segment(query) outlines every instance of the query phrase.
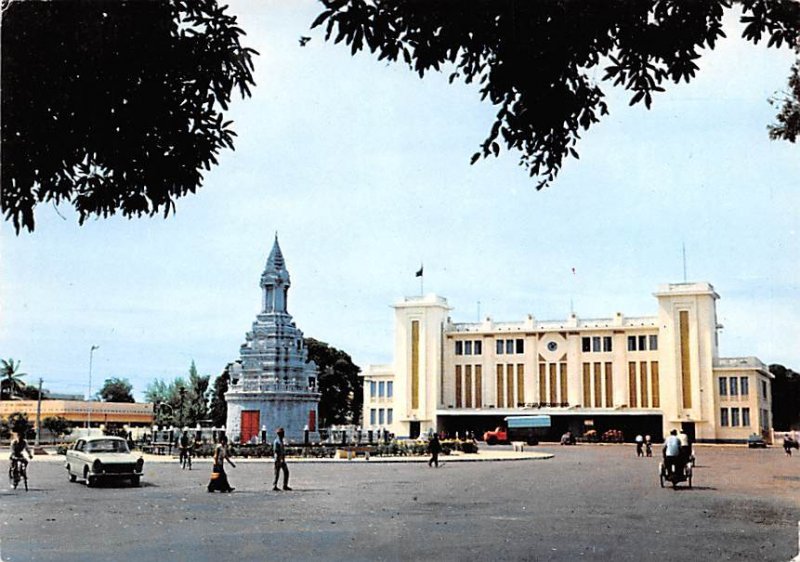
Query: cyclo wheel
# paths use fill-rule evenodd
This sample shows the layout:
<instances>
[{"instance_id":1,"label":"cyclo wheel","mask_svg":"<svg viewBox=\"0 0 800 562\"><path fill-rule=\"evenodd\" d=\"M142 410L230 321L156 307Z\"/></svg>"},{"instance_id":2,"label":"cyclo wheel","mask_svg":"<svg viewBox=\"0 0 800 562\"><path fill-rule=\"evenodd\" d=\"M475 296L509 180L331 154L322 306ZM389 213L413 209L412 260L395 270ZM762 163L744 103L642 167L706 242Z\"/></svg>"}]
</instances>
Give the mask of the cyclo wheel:
<instances>
[{"instance_id":1,"label":"cyclo wheel","mask_svg":"<svg viewBox=\"0 0 800 562\"><path fill-rule=\"evenodd\" d=\"M663 474L660 474L660 484L661 488L664 488L665 486L665 479Z\"/></svg>"}]
</instances>

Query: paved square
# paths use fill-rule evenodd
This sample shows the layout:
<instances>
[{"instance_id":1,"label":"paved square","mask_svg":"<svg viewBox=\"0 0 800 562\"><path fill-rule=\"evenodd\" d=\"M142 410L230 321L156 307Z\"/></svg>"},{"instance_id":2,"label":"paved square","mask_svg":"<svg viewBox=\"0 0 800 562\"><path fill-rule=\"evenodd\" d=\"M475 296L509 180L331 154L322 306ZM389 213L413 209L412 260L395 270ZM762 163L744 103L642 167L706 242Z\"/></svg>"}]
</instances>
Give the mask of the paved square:
<instances>
[{"instance_id":1,"label":"paved square","mask_svg":"<svg viewBox=\"0 0 800 562\"><path fill-rule=\"evenodd\" d=\"M226 495L205 492L210 463L197 460L194 471L182 471L176 462L149 463L142 488L108 486L93 488L67 482L62 463L37 457L30 466L31 492L2 490L0 523L3 561L41 560L76 561L105 560L265 560L269 559L380 560L773 560L787 561L797 555L800 512L800 457L787 458L780 449L759 450L719 447L699 447L694 489L660 489L657 476L657 458L635 458L633 446L580 445L576 447L541 446L537 450L556 453L551 460L467 463L447 462L438 470L421 463L389 464L344 461L331 464L290 463L292 492L271 493L271 465L261 462L241 462L228 472L237 492Z\"/></svg>"}]
</instances>

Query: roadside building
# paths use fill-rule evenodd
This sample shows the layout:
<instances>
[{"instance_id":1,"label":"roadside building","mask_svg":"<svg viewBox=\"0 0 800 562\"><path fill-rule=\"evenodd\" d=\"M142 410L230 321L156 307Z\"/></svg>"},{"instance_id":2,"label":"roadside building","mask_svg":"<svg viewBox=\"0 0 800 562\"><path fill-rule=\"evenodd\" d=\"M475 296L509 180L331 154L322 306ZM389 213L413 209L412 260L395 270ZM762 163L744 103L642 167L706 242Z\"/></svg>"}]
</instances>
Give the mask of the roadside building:
<instances>
[{"instance_id":1,"label":"roadside building","mask_svg":"<svg viewBox=\"0 0 800 562\"><path fill-rule=\"evenodd\" d=\"M600 435L610 429L620 429L629 440L639 432L659 439L673 428L682 429L694 440L702 442L743 442L752 432L768 436L771 420L770 372L756 357L721 358L718 352L717 294L710 283L679 283L660 286L654 295L659 306L655 316L627 317L620 313L601 319L583 319L574 314L561 321L540 321L530 315L520 322L503 322L453 323L446 299L440 296L409 297L395 304L394 364L369 366L364 372L364 429L384 428L400 436L414 437L429 430L478 434L502 424L505 416L525 414L550 414L552 421L551 438L571 429L578 436L593 428Z\"/></svg>"},{"instance_id":2,"label":"roadside building","mask_svg":"<svg viewBox=\"0 0 800 562\"><path fill-rule=\"evenodd\" d=\"M60 416L64 418L74 426L85 426L88 420L93 428L112 423L132 427L149 427L153 425L153 405L148 403L123 403L74 400L41 400L41 419ZM37 409L37 400L32 400L0 401L0 419L7 420L12 413L24 413L35 428Z\"/></svg>"}]
</instances>

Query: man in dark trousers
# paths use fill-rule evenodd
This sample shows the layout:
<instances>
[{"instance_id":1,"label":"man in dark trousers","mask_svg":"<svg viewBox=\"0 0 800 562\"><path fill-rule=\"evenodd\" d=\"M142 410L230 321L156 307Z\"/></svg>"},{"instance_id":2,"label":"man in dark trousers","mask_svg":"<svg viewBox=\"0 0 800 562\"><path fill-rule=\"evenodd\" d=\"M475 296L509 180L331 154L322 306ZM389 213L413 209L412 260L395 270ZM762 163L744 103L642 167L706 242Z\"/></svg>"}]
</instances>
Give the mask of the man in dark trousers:
<instances>
[{"instance_id":1,"label":"man in dark trousers","mask_svg":"<svg viewBox=\"0 0 800 562\"><path fill-rule=\"evenodd\" d=\"M290 491L291 489L288 485L289 473L285 458L286 450L284 440L284 430L281 426L276 432L277 436L273 443L274 469L273 491L279 491L278 485L279 474L282 469L283 472L283 490Z\"/></svg>"},{"instance_id":2,"label":"man in dark trousers","mask_svg":"<svg viewBox=\"0 0 800 562\"><path fill-rule=\"evenodd\" d=\"M431 457L429 461L429 467L434 466L438 469L438 456L441 451L441 444L439 440L438 436L435 432L431 438L428 445L429 452L431 453Z\"/></svg>"}]
</instances>

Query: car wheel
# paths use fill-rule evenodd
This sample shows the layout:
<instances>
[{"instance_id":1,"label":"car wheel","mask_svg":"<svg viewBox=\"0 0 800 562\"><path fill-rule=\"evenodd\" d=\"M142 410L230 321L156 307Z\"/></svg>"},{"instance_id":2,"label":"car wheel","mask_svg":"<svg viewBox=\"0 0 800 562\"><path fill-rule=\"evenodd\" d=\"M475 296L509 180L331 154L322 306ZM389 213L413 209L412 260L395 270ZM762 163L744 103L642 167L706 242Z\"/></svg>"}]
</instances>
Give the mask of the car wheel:
<instances>
[{"instance_id":1,"label":"car wheel","mask_svg":"<svg viewBox=\"0 0 800 562\"><path fill-rule=\"evenodd\" d=\"M75 482L76 480L76 475L75 475L71 473L69 465L65 468L67 469L67 474L69 482Z\"/></svg>"},{"instance_id":2,"label":"car wheel","mask_svg":"<svg viewBox=\"0 0 800 562\"><path fill-rule=\"evenodd\" d=\"M498 442L497 441L496 437L492 436L493 437L489 437L486 442L488 446L489 445L494 445Z\"/></svg>"},{"instance_id":3,"label":"car wheel","mask_svg":"<svg viewBox=\"0 0 800 562\"><path fill-rule=\"evenodd\" d=\"M132 486L135 487L139 487L140 485L140 476L132 476L130 480Z\"/></svg>"},{"instance_id":4,"label":"car wheel","mask_svg":"<svg viewBox=\"0 0 800 562\"><path fill-rule=\"evenodd\" d=\"M95 479L92 475L91 477L88 466L86 467L85 467L83 472L84 480L86 484L87 487L94 487L96 483Z\"/></svg>"}]
</instances>

